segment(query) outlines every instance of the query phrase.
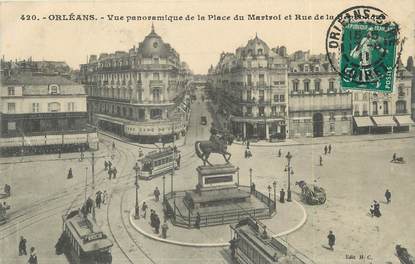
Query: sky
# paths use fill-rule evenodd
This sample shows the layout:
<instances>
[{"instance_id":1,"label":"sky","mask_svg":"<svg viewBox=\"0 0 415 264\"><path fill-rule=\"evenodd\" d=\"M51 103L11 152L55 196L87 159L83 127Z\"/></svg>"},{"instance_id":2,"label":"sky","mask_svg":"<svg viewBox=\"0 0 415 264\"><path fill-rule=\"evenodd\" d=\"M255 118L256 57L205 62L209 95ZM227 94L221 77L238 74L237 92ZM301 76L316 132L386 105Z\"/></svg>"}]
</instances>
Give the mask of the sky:
<instances>
[{"instance_id":1,"label":"sky","mask_svg":"<svg viewBox=\"0 0 415 264\"><path fill-rule=\"evenodd\" d=\"M326 32L331 22L331 19L313 20L284 20L290 13L293 19L296 14L315 17L315 15L336 15L349 7L362 4L379 8L401 26L401 37L406 37L403 53L404 63L408 56L414 55L415 35L415 1L401 0L398 5L396 0L360 1L326 0L304 1L284 0L268 1L259 0L253 1L242 0L218 1L175 0L171 1L138 1L108 2L104 1L84 2L45 1L41 2L0 2L0 54L7 59L26 59L31 57L35 60L54 60L65 61L73 68L79 68L79 64L86 62L88 56L92 54L111 53L118 50L127 51L134 46L138 45L151 30L151 21L110 21L106 15L129 16L163 15L178 16L194 16L196 20L171 22L165 21L154 21L155 31L180 54L181 60L186 61L194 73L206 74L210 65L216 65L222 52L234 52L237 47L244 45L257 34L272 48L283 45L287 47L289 53L299 50L309 50L313 53L324 53ZM93 15L99 19L95 21L52 21L47 18L51 16L72 14ZM232 18L238 14L247 17L248 14L265 15L281 15L281 20L267 21L237 21ZM207 20L208 15L231 16L231 21L213 19ZM21 15L35 15L40 20L21 20ZM206 21L197 20L197 15L206 16Z\"/></svg>"}]
</instances>

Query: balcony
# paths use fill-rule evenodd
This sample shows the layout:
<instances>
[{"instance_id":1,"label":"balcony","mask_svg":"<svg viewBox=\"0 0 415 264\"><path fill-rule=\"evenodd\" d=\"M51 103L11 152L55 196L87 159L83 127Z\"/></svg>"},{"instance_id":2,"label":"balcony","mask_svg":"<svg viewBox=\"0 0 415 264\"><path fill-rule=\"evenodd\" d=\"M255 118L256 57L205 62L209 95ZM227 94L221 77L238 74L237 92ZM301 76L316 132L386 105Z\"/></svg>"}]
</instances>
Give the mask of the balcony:
<instances>
[{"instance_id":1,"label":"balcony","mask_svg":"<svg viewBox=\"0 0 415 264\"><path fill-rule=\"evenodd\" d=\"M150 80L150 86L163 86L163 81L159 80Z\"/></svg>"}]
</instances>

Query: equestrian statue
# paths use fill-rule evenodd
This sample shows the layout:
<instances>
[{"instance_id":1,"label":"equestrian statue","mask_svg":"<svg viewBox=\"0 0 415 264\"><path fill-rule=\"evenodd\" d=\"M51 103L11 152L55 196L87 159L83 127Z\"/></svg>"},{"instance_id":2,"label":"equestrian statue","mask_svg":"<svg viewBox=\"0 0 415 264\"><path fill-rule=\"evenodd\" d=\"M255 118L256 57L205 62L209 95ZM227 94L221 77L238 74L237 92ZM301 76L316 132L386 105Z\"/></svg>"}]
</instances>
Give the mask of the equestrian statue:
<instances>
[{"instance_id":1,"label":"equestrian statue","mask_svg":"<svg viewBox=\"0 0 415 264\"><path fill-rule=\"evenodd\" d=\"M210 165L211 166L213 166L208 160L211 153L215 153L222 154L226 163L230 163L229 162L231 155L227 150L227 146L228 142L226 135L218 135L218 131L212 126L210 130L211 135L209 140L200 141L196 141L195 144L195 151L197 155L203 162L206 167L206 163Z\"/></svg>"}]
</instances>

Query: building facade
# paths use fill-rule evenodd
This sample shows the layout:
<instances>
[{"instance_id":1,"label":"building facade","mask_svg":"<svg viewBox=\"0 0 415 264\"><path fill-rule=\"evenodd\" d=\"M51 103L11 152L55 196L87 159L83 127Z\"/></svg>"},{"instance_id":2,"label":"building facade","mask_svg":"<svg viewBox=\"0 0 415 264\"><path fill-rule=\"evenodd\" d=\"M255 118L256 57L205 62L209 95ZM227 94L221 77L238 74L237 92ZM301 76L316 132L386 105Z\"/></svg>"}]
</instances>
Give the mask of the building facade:
<instances>
[{"instance_id":1,"label":"building facade","mask_svg":"<svg viewBox=\"0 0 415 264\"><path fill-rule=\"evenodd\" d=\"M17 151L27 153L47 151L45 152L72 151L88 147L92 144L96 146L97 140L96 133L87 129L86 93L83 86L59 75L42 73L34 71L29 67L19 67L10 62L2 62L2 67L0 116L1 122L0 134L1 138L0 145L3 153L11 154Z\"/></svg>"},{"instance_id":2,"label":"building facade","mask_svg":"<svg viewBox=\"0 0 415 264\"><path fill-rule=\"evenodd\" d=\"M241 138L274 140L285 139L286 135L287 95L287 64L286 51L285 47L272 49L262 40L258 36L248 41L245 46L237 48L235 53L222 53L219 61L216 67L211 67L208 74L208 88L215 102L218 107L218 111L228 120L228 129L235 135Z\"/></svg>"},{"instance_id":3,"label":"building facade","mask_svg":"<svg viewBox=\"0 0 415 264\"><path fill-rule=\"evenodd\" d=\"M151 143L171 140L174 133L178 136L185 133L187 125L186 121L187 115L180 106L184 100L186 86L191 73L187 65L181 61L178 53L155 32L153 26L151 31L137 47L131 48L128 52L120 51L110 54L103 53L98 56L94 55L90 56L87 64L81 65L80 73L82 82L87 86L89 122L98 127L144 143Z\"/></svg>"},{"instance_id":4,"label":"building facade","mask_svg":"<svg viewBox=\"0 0 415 264\"><path fill-rule=\"evenodd\" d=\"M289 122L289 131L290 137L317 137L335 135L346 135L351 133L352 112L351 97L351 92L342 91L338 74L333 71L325 54L315 55L310 55L310 52L298 51L289 56L288 88Z\"/></svg>"},{"instance_id":5,"label":"building facade","mask_svg":"<svg viewBox=\"0 0 415 264\"><path fill-rule=\"evenodd\" d=\"M403 65L400 65L397 70L394 91L395 92L387 94L362 91L353 91L353 134L380 133L404 132L409 131L413 122L411 119L411 100L412 74L403 67Z\"/></svg>"}]
</instances>

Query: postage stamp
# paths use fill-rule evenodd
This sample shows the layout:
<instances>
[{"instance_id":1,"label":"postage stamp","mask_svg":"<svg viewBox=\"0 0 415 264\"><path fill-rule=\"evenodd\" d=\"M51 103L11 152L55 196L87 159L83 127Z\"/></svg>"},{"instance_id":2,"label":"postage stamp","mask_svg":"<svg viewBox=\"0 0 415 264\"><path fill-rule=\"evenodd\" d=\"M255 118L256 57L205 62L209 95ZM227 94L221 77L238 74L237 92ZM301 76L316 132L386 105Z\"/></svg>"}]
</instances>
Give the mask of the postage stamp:
<instances>
[{"instance_id":1,"label":"postage stamp","mask_svg":"<svg viewBox=\"0 0 415 264\"><path fill-rule=\"evenodd\" d=\"M356 6L348 9L339 14L333 22L327 32L326 43L326 49L330 62L333 67L341 76L341 87L345 90L365 90L388 93L393 91L393 87L395 74L395 70L400 53L398 46L402 44L399 40L399 26L395 23L389 20L384 12L377 8L364 6Z\"/></svg>"}]
</instances>

